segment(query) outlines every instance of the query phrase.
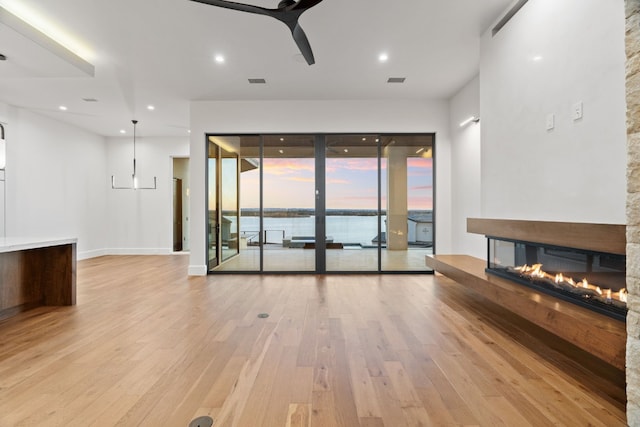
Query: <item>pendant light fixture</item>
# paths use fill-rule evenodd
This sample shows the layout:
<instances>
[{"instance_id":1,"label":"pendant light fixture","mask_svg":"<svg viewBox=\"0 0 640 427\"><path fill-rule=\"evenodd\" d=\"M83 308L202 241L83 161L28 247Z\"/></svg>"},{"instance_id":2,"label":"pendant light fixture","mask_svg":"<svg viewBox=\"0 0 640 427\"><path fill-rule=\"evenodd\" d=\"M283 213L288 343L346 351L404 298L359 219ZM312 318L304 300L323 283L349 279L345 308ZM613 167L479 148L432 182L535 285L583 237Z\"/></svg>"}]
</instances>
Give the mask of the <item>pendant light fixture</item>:
<instances>
[{"instance_id":1,"label":"pendant light fixture","mask_svg":"<svg viewBox=\"0 0 640 427\"><path fill-rule=\"evenodd\" d=\"M148 189L151 190L155 190L157 187L157 179L154 175L153 180L153 187L143 187L139 186L138 177L136 173L136 126L138 122L137 120L132 120L133 126L133 164L132 183L132 187L120 187L116 186L115 182L115 178L112 174L111 181L112 189L123 189L144 190Z\"/></svg>"}]
</instances>

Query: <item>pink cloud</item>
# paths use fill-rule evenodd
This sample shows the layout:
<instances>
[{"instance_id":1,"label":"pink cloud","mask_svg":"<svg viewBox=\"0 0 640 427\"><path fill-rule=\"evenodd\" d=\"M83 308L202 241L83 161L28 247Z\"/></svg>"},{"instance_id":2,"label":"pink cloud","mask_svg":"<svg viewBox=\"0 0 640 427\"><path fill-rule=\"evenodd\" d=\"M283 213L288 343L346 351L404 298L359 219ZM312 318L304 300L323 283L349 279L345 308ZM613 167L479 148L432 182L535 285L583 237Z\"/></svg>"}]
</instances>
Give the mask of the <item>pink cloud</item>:
<instances>
[{"instance_id":1,"label":"pink cloud","mask_svg":"<svg viewBox=\"0 0 640 427\"><path fill-rule=\"evenodd\" d=\"M285 175L298 173L306 171L307 172L314 172L315 169L313 159L265 159L263 166L264 173L274 175Z\"/></svg>"},{"instance_id":2,"label":"pink cloud","mask_svg":"<svg viewBox=\"0 0 640 427\"><path fill-rule=\"evenodd\" d=\"M340 169L354 170L365 171L377 171L377 159L370 159L348 158L334 159L328 158L326 161L326 168L327 172L334 172Z\"/></svg>"},{"instance_id":3,"label":"pink cloud","mask_svg":"<svg viewBox=\"0 0 640 427\"><path fill-rule=\"evenodd\" d=\"M433 164L433 159L431 158L422 158L412 157L407 159L407 166L411 168L432 168Z\"/></svg>"},{"instance_id":4,"label":"pink cloud","mask_svg":"<svg viewBox=\"0 0 640 427\"><path fill-rule=\"evenodd\" d=\"M315 182L315 178L296 177L290 177L284 179L290 181L305 182L309 182L313 183Z\"/></svg>"},{"instance_id":5,"label":"pink cloud","mask_svg":"<svg viewBox=\"0 0 640 427\"><path fill-rule=\"evenodd\" d=\"M327 184L350 184L351 182L352 181L341 179L339 179L327 178L326 181Z\"/></svg>"}]
</instances>

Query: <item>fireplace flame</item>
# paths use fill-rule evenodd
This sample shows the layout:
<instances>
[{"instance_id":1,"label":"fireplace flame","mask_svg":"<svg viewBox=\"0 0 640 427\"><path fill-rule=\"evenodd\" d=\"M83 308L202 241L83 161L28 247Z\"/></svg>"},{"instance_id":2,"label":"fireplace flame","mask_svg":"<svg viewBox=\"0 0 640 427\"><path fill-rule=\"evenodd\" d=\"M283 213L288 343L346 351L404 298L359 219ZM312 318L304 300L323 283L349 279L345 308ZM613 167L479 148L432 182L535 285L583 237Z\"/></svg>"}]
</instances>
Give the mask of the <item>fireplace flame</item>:
<instances>
[{"instance_id":1,"label":"fireplace flame","mask_svg":"<svg viewBox=\"0 0 640 427\"><path fill-rule=\"evenodd\" d=\"M558 273L554 275L545 272L542 268L543 264L534 264L530 266L525 264L525 265L512 268L521 275L527 277L544 280L555 286L569 290L574 289L576 293L580 288L582 293L585 298L595 298L607 303L612 303L626 305L628 297L628 292L624 287L617 292L613 292L612 289L603 289L597 285L589 283L587 279L583 278L580 282L575 282L572 277L567 277L562 273Z\"/></svg>"},{"instance_id":2,"label":"fireplace flame","mask_svg":"<svg viewBox=\"0 0 640 427\"><path fill-rule=\"evenodd\" d=\"M628 293L626 289L627 288L621 288L618 294L618 299L621 301L626 303L628 298Z\"/></svg>"}]
</instances>

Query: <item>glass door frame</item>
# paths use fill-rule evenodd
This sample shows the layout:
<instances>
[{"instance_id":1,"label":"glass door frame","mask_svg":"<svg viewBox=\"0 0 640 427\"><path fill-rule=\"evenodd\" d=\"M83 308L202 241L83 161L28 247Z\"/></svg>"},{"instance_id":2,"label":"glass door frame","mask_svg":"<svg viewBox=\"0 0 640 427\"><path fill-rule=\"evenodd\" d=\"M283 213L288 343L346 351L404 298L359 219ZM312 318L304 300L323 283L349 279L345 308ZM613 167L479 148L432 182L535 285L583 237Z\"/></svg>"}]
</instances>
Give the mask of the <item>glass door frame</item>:
<instances>
[{"instance_id":1,"label":"glass door frame","mask_svg":"<svg viewBox=\"0 0 640 427\"><path fill-rule=\"evenodd\" d=\"M232 151L227 150L209 139L209 135L207 135L205 149L206 156L205 175L205 192L206 196L205 207L205 230L207 230L206 244L207 270L209 272L231 257L235 256L239 253L240 237L239 233L240 225L240 189L239 174L240 158L239 154ZM236 177L235 184L235 201L237 209L236 224L238 231L236 234L236 254L225 257L222 245L225 231L223 228L223 198L224 194L223 171L223 160L231 157L224 157L223 152L234 155L235 161L235 173ZM210 169L209 165L211 159L215 159L215 192L216 196L215 207L216 216L215 220L216 224L214 229L216 249L214 258L210 258L211 228L209 211L209 177ZM215 145L216 157L209 157L209 144Z\"/></svg>"},{"instance_id":2,"label":"glass door frame","mask_svg":"<svg viewBox=\"0 0 640 427\"><path fill-rule=\"evenodd\" d=\"M315 257L316 262L315 269L315 274L322 274L326 273L326 182L326 139L325 135L314 135L315 164L315 240L316 244Z\"/></svg>"},{"instance_id":3,"label":"glass door frame","mask_svg":"<svg viewBox=\"0 0 640 427\"><path fill-rule=\"evenodd\" d=\"M220 165L219 159L220 153L220 149L216 145L216 157L210 157L209 150L210 142L208 136L205 141L205 194L206 198L205 205L205 220L206 240L205 247L207 271L211 271L221 263L219 231L220 204L219 195ZM214 230L211 229L212 225L210 220L211 214L209 195L210 185L210 167L211 159L214 159L215 167L215 221ZM213 257L211 256L212 232L215 240L215 253Z\"/></svg>"},{"instance_id":4,"label":"glass door frame","mask_svg":"<svg viewBox=\"0 0 640 427\"><path fill-rule=\"evenodd\" d=\"M382 215L382 181L383 175L382 171L383 151L382 138L386 136L414 136L429 135L432 139L431 146L433 159L435 159L436 147L436 134L432 132L391 133L359 132L351 132L339 133L309 133L303 135L309 135L314 137L315 167L315 237L316 247L315 256L316 268L312 271L264 271L264 168L260 168L260 180L259 187L260 211L259 226L260 230L259 243L260 250L259 259L259 270L245 271L240 270L228 271L213 271L208 267L208 274L344 274L433 274L433 270L383 270L382 259L382 239L378 238L377 245L377 269L357 271L353 270L341 271L327 270L326 249L326 140L328 136L345 135L378 135L377 152L377 218L378 236L383 232ZM208 215L208 176L209 172L208 159L208 145L212 136L258 136L260 140L260 161L261 167L264 157L264 136L275 136L300 135L300 133L264 133L258 134L230 133L207 133L205 136L206 152L205 188L206 230L209 226ZM432 162L432 222L432 253L436 254L436 161ZM238 236L240 233L240 222L242 207L240 203L240 170L239 166L242 159L241 147L236 154L238 168L238 177L236 181L238 201ZM223 148L218 146L217 185L221 187L221 152ZM207 233L206 241L208 258L209 237ZM218 265L224 261L218 254ZM220 195L218 192L217 203L221 205ZM217 236L219 247L221 231ZM218 212L219 220L223 212Z\"/></svg>"}]
</instances>

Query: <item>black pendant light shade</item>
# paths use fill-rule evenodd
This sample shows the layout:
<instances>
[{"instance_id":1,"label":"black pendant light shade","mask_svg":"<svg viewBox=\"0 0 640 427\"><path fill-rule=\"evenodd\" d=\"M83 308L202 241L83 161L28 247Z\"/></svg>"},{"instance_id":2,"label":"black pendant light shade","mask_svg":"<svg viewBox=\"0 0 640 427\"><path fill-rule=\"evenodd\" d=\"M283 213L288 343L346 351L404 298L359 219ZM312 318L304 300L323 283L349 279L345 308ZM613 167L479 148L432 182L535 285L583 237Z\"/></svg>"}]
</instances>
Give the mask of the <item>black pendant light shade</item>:
<instances>
[{"instance_id":1,"label":"black pendant light shade","mask_svg":"<svg viewBox=\"0 0 640 427\"><path fill-rule=\"evenodd\" d=\"M157 179L154 175L153 180L153 187L144 187L140 186L138 181L138 177L136 173L136 126L138 122L137 120L132 120L133 128L133 172L131 176L132 180L132 184L130 187L116 186L115 182L115 178L112 174L111 179L111 183L112 189L122 189L145 190L153 190L157 189Z\"/></svg>"}]
</instances>

